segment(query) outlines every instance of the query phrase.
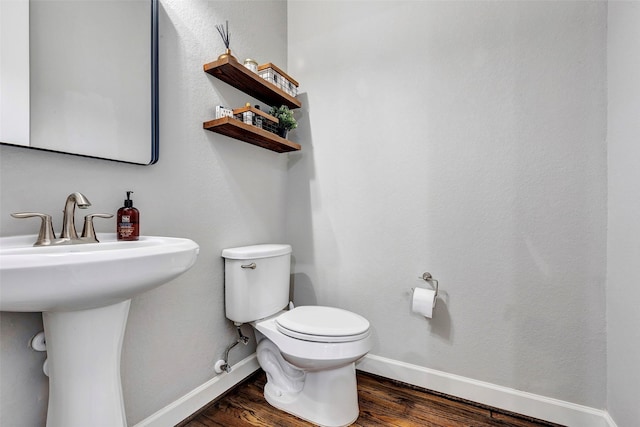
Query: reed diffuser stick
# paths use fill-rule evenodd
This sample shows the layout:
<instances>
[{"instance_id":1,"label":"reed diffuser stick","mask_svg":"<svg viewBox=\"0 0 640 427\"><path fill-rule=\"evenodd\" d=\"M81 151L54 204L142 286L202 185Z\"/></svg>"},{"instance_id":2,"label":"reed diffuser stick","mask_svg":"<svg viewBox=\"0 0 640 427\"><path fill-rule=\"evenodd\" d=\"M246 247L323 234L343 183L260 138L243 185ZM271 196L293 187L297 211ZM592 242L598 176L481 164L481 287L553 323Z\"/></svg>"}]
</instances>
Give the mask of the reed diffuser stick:
<instances>
[{"instance_id":1,"label":"reed diffuser stick","mask_svg":"<svg viewBox=\"0 0 640 427\"><path fill-rule=\"evenodd\" d=\"M230 49L230 34L228 26L228 19L226 22L226 29L224 26L220 25L216 25L216 29L217 29L225 45L226 49Z\"/></svg>"}]
</instances>

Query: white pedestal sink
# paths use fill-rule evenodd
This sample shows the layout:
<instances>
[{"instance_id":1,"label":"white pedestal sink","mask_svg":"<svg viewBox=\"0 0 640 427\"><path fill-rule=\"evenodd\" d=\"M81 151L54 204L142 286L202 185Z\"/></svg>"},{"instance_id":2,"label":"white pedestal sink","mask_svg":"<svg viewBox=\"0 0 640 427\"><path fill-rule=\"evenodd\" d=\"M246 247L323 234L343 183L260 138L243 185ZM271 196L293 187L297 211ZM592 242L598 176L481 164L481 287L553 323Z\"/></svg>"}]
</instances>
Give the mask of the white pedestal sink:
<instances>
[{"instance_id":1,"label":"white pedestal sink","mask_svg":"<svg viewBox=\"0 0 640 427\"><path fill-rule=\"evenodd\" d=\"M37 236L0 237L0 311L43 311L50 382L47 427L126 427L120 375L120 355L131 297L161 285L178 276L194 265L200 246L188 239L161 237L142 237L137 242L117 242L114 234L98 234L101 243L44 247L31 247Z\"/></svg>"}]
</instances>

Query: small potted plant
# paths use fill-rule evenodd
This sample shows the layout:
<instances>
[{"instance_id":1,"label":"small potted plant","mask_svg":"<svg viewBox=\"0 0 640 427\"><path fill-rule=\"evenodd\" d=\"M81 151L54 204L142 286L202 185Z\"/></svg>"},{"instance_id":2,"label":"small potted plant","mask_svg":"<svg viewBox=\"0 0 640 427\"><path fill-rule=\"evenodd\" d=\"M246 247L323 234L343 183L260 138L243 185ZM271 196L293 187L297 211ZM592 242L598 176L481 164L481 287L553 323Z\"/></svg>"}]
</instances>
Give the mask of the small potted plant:
<instances>
[{"instance_id":1,"label":"small potted plant","mask_svg":"<svg viewBox=\"0 0 640 427\"><path fill-rule=\"evenodd\" d=\"M269 114L279 120L278 131L279 136L286 138L288 131L297 128L297 122L293 115L293 112L285 105L283 105L279 107L271 107Z\"/></svg>"}]
</instances>

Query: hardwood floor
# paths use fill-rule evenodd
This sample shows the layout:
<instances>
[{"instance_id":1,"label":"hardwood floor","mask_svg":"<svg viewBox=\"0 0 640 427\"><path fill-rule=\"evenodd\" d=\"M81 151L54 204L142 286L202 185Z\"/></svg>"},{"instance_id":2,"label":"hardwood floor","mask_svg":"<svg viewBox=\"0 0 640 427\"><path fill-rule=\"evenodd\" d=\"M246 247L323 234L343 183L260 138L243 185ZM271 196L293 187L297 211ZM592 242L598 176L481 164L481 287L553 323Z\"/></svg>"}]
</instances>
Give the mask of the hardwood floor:
<instances>
[{"instance_id":1,"label":"hardwood floor","mask_svg":"<svg viewBox=\"0 0 640 427\"><path fill-rule=\"evenodd\" d=\"M365 373L357 372L359 394L360 416L353 426L440 427L493 427L497 426L530 427L559 427L558 425L521 416L415 387ZM228 427L232 426L293 427L311 426L311 424L270 406L265 400L262 391L267 377L260 369L241 384L190 418L180 423L177 427Z\"/></svg>"}]
</instances>

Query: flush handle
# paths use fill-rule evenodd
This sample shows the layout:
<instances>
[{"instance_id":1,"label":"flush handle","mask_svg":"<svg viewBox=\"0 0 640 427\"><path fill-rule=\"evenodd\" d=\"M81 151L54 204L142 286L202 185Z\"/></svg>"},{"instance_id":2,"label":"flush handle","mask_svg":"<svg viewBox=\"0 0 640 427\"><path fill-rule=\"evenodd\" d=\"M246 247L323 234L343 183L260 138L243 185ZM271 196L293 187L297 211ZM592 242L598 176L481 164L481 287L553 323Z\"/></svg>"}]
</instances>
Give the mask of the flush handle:
<instances>
[{"instance_id":1,"label":"flush handle","mask_svg":"<svg viewBox=\"0 0 640 427\"><path fill-rule=\"evenodd\" d=\"M252 264L245 265L241 265L241 268L246 269L256 269L256 267L257 267L255 263L250 263Z\"/></svg>"}]
</instances>

